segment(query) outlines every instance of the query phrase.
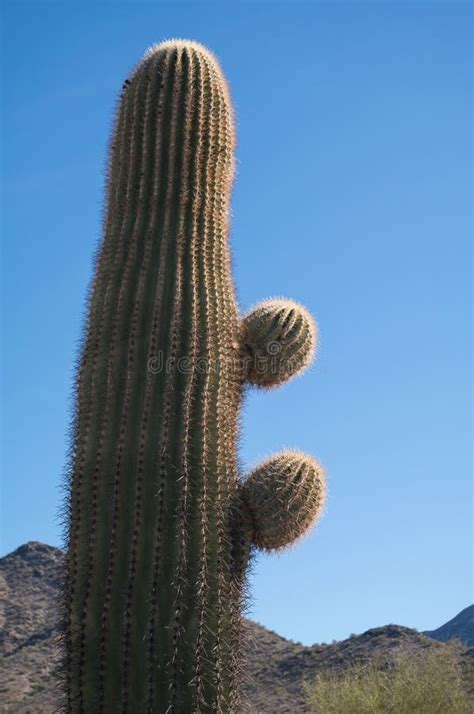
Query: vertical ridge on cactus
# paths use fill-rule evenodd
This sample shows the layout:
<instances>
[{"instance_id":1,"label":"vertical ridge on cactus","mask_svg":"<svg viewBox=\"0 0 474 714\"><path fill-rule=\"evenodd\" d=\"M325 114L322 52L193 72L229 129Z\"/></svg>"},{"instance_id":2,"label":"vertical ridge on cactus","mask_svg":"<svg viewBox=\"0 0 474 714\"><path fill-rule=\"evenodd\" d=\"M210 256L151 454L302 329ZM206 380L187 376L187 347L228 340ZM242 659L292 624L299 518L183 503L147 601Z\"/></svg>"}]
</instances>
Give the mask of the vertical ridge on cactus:
<instances>
[{"instance_id":1,"label":"vertical ridge on cactus","mask_svg":"<svg viewBox=\"0 0 474 714\"><path fill-rule=\"evenodd\" d=\"M252 545L262 547L249 503L262 486L267 506L288 512L288 503L271 499L272 483L253 476L243 486L237 463L238 416L245 381L250 379L241 358L261 346L250 316L240 321L231 274L228 241L229 205L234 169L235 129L229 90L215 57L198 43L172 40L151 48L124 83L111 143L103 240L97 257L76 381L76 402L68 483L67 522L67 567L63 591L64 709L72 713L236 712L241 710L242 616L246 567ZM279 307L277 330L290 356L297 355L299 370L308 362L313 336L311 323L298 309ZM299 493L295 519L308 528L318 515L307 506L313 490L289 488L286 493L290 499ZM295 529L276 513L281 528L289 528L285 541L290 541Z\"/></svg>"}]
</instances>

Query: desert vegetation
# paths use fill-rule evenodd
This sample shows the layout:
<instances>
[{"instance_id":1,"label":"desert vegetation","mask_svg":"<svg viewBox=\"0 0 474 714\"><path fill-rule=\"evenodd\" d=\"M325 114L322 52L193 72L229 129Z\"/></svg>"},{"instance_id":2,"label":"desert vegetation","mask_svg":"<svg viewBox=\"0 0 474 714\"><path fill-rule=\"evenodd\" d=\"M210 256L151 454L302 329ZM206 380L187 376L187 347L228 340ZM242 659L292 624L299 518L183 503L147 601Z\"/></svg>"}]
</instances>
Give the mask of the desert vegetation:
<instances>
[{"instance_id":1,"label":"desert vegetation","mask_svg":"<svg viewBox=\"0 0 474 714\"><path fill-rule=\"evenodd\" d=\"M424 653L402 652L390 666L376 658L364 664L356 663L340 674L329 672L318 674L311 683L307 683L305 687L308 699L309 711L319 714L413 714L469 714L472 710L460 663L460 649L455 643L441 648L433 648Z\"/></svg>"}]
</instances>

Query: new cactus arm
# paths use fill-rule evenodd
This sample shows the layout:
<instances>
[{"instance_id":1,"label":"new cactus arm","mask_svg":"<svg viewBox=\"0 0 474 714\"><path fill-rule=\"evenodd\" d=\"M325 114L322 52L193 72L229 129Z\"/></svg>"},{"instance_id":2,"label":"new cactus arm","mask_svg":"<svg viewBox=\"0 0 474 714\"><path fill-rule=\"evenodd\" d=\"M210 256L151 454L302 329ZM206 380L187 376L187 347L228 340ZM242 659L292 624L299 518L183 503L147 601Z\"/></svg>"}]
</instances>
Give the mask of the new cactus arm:
<instances>
[{"instance_id":1,"label":"new cactus arm","mask_svg":"<svg viewBox=\"0 0 474 714\"><path fill-rule=\"evenodd\" d=\"M245 380L264 386L280 383L307 364L314 349L314 326L307 313L293 302L268 302L240 321L231 276L228 243L229 202L233 176L234 122L227 86L214 56L195 42L169 41L151 49L124 84L111 146L104 238L96 263L79 366L68 505L67 566L64 594L65 710L76 713L231 712L240 709L241 615L246 561L252 544L269 549L282 547L301 535L314 521L323 503L322 469L307 457L291 452L261 466L243 484L238 474L236 447L239 411ZM269 349L274 361L264 362ZM271 513L272 527L264 520Z\"/></svg>"}]
</instances>

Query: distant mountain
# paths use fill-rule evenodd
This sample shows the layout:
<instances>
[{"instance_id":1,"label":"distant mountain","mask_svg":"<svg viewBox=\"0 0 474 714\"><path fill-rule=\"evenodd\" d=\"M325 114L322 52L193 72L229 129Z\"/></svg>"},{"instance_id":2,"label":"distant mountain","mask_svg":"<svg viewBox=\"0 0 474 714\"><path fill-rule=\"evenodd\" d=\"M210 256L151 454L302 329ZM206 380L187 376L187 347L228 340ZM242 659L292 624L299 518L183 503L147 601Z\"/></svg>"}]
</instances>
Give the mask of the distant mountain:
<instances>
[{"instance_id":1,"label":"distant mountain","mask_svg":"<svg viewBox=\"0 0 474 714\"><path fill-rule=\"evenodd\" d=\"M464 609L452 619L440 627L434 630L424 632L425 635L441 642L446 642L455 639L468 646L474 646L474 605L470 605Z\"/></svg>"},{"instance_id":2,"label":"distant mountain","mask_svg":"<svg viewBox=\"0 0 474 714\"><path fill-rule=\"evenodd\" d=\"M2 714L51 714L57 710L58 696L58 613L56 604L64 555L61 550L41 543L29 542L0 560L0 696ZM423 651L445 646L411 629L393 625L373 629L361 635L328 645L316 645L306 647L288 640L248 620L247 624L251 645L248 656L251 679L244 688L252 714L296 714L305 712L302 682L313 678L317 672L342 670L352 663L367 661L376 655L389 661L401 650ZM469 681L474 681L474 648L466 648L461 656Z\"/></svg>"}]
</instances>

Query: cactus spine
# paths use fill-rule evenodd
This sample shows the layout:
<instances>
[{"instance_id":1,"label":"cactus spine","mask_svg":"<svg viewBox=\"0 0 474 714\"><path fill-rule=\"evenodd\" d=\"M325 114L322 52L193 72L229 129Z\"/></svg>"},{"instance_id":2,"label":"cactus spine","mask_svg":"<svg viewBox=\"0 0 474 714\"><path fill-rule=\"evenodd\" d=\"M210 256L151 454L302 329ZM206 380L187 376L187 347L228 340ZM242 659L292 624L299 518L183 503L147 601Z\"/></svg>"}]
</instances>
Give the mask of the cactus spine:
<instances>
[{"instance_id":1,"label":"cactus spine","mask_svg":"<svg viewBox=\"0 0 474 714\"><path fill-rule=\"evenodd\" d=\"M239 318L234 294L227 241L230 193L233 175L234 123L227 86L214 56L195 42L171 41L151 48L124 84L111 145L104 236L97 258L78 373L67 509L67 564L64 591L65 710L76 713L232 712L240 709L241 613L245 568L252 543L264 544L250 504L262 474L254 476L245 498L237 467L236 446L239 407L249 370L245 365L251 340ZM273 498L275 509L287 510L292 487ZM322 494L320 470L305 474ZM288 321L298 321L297 309L284 321L287 336ZM291 473L295 459L290 455L285 474ZM312 523L317 513L313 508L304 525ZM296 501L307 512L305 497ZM301 328L292 331L301 342ZM296 352L307 354L298 342ZM290 523L288 542L295 530ZM276 331L267 331L274 343Z\"/></svg>"}]
</instances>

